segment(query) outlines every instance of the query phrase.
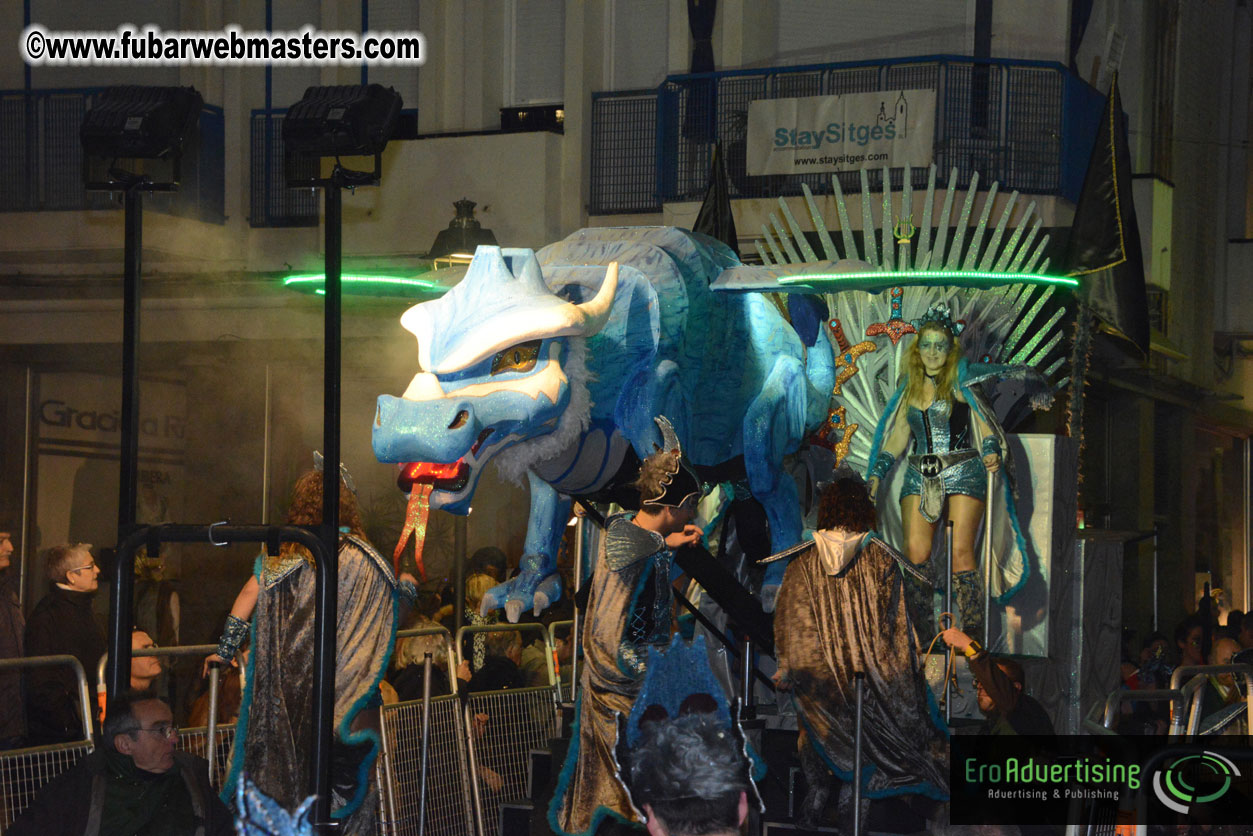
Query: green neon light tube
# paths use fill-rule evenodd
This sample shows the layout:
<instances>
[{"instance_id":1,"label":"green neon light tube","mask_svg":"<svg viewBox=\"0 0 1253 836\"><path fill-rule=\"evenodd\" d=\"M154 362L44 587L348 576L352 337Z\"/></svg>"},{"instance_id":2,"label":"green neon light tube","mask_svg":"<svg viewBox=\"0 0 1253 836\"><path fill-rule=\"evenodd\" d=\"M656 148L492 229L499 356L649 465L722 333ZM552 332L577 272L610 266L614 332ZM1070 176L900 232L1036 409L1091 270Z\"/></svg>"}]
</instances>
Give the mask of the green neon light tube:
<instances>
[{"instance_id":1,"label":"green neon light tube","mask_svg":"<svg viewBox=\"0 0 1253 836\"><path fill-rule=\"evenodd\" d=\"M371 291L377 292L388 291L393 292L404 289L423 291L446 291L444 286L436 282L413 277L370 275L346 275L341 275L341 284L346 290ZM281 281L284 287L304 291L313 290L316 294L324 295L325 274L304 274L286 277Z\"/></svg>"},{"instance_id":2,"label":"green neon light tube","mask_svg":"<svg viewBox=\"0 0 1253 836\"><path fill-rule=\"evenodd\" d=\"M977 284L1000 285L1017 283L1079 287L1079 280L1072 277L1031 274L1000 273L985 271L954 271L924 270L920 271L884 271L841 273L824 273L784 276L778 279L780 284L790 285L835 284L862 285L869 283L889 285L930 284Z\"/></svg>"}]
</instances>

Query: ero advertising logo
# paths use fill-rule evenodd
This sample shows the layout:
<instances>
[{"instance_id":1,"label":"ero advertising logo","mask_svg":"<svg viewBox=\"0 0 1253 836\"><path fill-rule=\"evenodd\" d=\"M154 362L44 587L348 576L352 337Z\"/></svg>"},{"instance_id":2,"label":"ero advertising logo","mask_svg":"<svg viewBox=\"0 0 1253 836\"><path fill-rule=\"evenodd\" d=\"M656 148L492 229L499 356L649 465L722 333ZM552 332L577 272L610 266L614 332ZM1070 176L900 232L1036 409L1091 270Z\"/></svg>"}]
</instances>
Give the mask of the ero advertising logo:
<instances>
[{"instance_id":1,"label":"ero advertising logo","mask_svg":"<svg viewBox=\"0 0 1253 836\"><path fill-rule=\"evenodd\" d=\"M1162 804L1180 814L1188 815L1198 812L1198 808L1218 801L1224 797L1242 775L1239 769L1233 761L1219 753L1207 750L1203 753L1181 755L1154 773L1152 785L1155 795Z\"/></svg>"}]
</instances>

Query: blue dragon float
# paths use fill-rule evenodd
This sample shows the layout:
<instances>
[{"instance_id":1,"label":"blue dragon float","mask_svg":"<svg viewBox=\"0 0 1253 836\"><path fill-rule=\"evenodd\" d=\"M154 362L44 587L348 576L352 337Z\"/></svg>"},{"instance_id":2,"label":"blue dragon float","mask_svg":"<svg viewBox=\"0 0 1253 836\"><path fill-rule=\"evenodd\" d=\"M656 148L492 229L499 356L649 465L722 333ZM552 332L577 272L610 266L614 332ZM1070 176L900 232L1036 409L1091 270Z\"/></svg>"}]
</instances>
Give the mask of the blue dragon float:
<instances>
[{"instance_id":1,"label":"blue dragon float","mask_svg":"<svg viewBox=\"0 0 1253 836\"><path fill-rule=\"evenodd\" d=\"M530 509L521 574L491 592L487 607L503 606L512 621L527 607L538 613L562 594L554 560L574 498L595 495L633 478L636 467L661 441L654 416L668 416L688 456L706 481L731 481L747 489L766 511L771 549L778 552L801 541L802 524L795 482L783 471L783 459L827 419L836 363L821 315L787 317L766 294L712 292L711 281L739 263L729 249L709 237L673 228L587 228L538 251L480 246L462 281L440 298L413 306L401 322L417 338L420 369L401 397L380 396L373 431L373 447L379 461L402 463L401 488L428 498L429 507L465 515L484 468L492 460L504 476L530 482ZM762 585L763 604L770 610L784 566L774 562Z\"/></svg>"}]
</instances>

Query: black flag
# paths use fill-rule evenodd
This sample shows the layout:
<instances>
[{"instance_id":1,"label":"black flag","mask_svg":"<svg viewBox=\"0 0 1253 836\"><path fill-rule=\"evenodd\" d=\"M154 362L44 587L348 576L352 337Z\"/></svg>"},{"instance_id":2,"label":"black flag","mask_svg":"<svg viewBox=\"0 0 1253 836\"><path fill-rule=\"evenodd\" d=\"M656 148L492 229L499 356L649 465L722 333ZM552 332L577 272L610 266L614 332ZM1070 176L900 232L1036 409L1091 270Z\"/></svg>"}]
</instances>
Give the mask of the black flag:
<instances>
[{"instance_id":1,"label":"black flag","mask_svg":"<svg viewBox=\"0 0 1253 836\"><path fill-rule=\"evenodd\" d=\"M1081 289L1093 314L1118 334L1133 343L1145 357L1149 353L1150 338L1144 270L1132 192L1132 182L1126 117L1122 108L1115 74L1097 135L1074 218L1066 255L1066 264L1070 275L1081 279Z\"/></svg>"},{"instance_id":2,"label":"black flag","mask_svg":"<svg viewBox=\"0 0 1253 836\"><path fill-rule=\"evenodd\" d=\"M711 236L727 245L739 257L736 230L729 195L729 183L723 162L720 143L715 145L710 173L710 180L708 188L692 230Z\"/></svg>"}]
</instances>

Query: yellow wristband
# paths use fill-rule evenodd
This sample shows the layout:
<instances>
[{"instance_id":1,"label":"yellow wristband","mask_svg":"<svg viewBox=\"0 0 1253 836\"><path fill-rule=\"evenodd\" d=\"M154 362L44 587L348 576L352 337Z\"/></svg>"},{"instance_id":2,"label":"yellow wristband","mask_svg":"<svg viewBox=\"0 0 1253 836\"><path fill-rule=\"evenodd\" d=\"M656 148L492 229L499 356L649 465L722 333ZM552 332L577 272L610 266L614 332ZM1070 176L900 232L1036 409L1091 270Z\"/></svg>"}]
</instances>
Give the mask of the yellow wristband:
<instances>
[{"instance_id":1,"label":"yellow wristband","mask_svg":"<svg viewBox=\"0 0 1253 836\"><path fill-rule=\"evenodd\" d=\"M972 640L964 651L964 655L968 658L971 658L981 652L982 646L976 641Z\"/></svg>"}]
</instances>

